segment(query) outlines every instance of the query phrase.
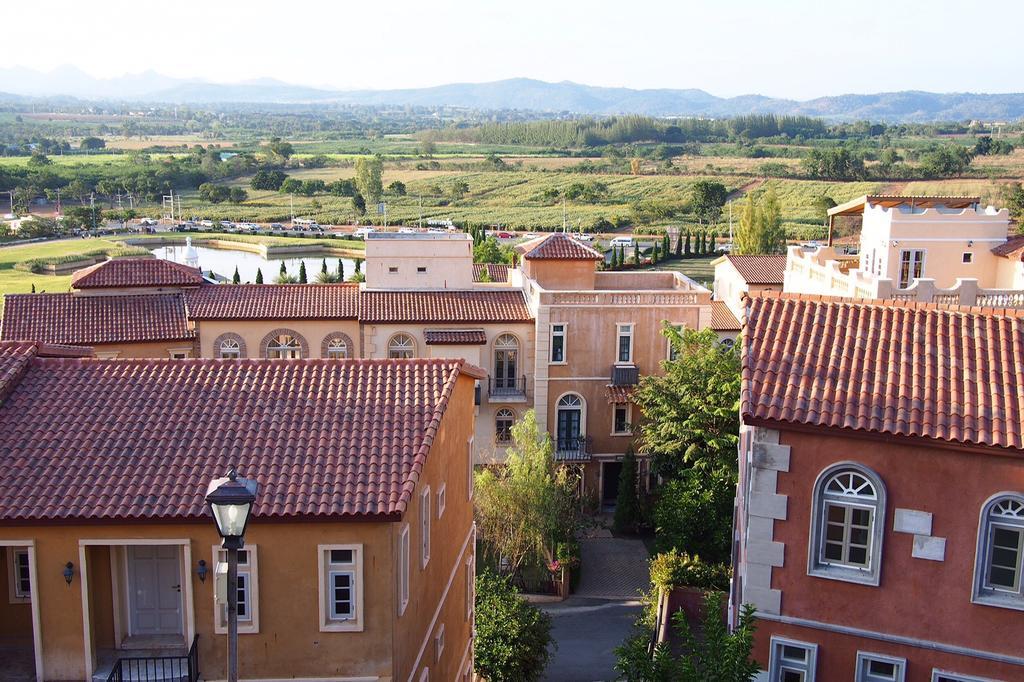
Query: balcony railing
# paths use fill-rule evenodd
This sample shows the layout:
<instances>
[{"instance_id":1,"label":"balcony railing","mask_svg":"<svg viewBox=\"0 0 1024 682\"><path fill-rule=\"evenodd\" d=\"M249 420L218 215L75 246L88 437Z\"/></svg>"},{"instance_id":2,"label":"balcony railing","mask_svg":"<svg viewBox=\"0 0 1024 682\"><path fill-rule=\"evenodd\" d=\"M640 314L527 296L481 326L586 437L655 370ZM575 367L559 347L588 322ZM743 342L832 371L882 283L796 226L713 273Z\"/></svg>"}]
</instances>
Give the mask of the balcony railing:
<instances>
[{"instance_id":1,"label":"balcony railing","mask_svg":"<svg viewBox=\"0 0 1024 682\"><path fill-rule=\"evenodd\" d=\"M591 456L591 438L587 436L577 436L573 437L556 437L555 460L562 462L585 462L590 460Z\"/></svg>"},{"instance_id":2,"label":"balcony railing","mask_svg":"<svg viewBox=\"0 0 1024 682\"><path fill-rule=\"evenodd\" d=\"M634 364L628 365L613 365L611 368L611 384L615 386L634 386L638 384L639 380L639 368Z\"/></svg>"},{"instance_id":3,"label":"balcony railing","mask_svg":"<svg viewBox=\"0 0 1024 682\"><path fill-rule=\"evenodd\" d=\"M120 658L115 662L111 671L107 678L107 682L159 681L164 682L197 682L199 678L199 668L197 642L199 636L196 635L187 653L183 656L135 657Z\"/></svg>"},{"instance_id":4,"label":"balcony railing","mask_svg":"<svg viewBox=\"0 0 1024 682\"><path fill-rule=\"evenodd\" d=\"M507 399L512 398L525 399L526 395L526 376L518 377L488 377L488 393L489 397Z\"/></svg>"}]
</instances>

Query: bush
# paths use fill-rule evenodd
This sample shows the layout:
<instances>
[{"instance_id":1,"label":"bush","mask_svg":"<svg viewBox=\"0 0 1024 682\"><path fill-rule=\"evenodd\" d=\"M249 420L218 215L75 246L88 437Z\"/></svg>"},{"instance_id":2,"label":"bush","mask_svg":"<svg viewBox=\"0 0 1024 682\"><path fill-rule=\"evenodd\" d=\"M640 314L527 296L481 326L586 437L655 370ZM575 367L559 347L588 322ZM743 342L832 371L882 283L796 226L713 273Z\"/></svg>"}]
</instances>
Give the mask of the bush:
<instances>
[{"instance_id":1,"label":"bush","mask_svg":"<svg viewBox=\"0 0 1024 682\"><path fill-rule=\"evenodd\" d=\"M613 522L615 531L619 533L630 532L636 532L640 519L640 512L637 488L637 461L631 445L624 455L620 476Z\"/></svg>"},{"instance_id":2,"label":"bush","mask_svg":"<svg viewBox=\"0 0 1024 682\"><path fill-rule=\"evenodd\" d=\"M508 579L499 577L489 571L484 571L476 577L476 616L475 671L490 682L530 682L540 679L550 657L549 646L552 642L550 617L520 597Z\"/></svg>"},{"instance_id":3,"label":"bush","mask_svg":"<svg viewBox=\"0 0 1024 682\"><path fill-rule=\"evenodd\" d=\"M654 509L654 522L656 530L656 549L662 553L673 549L700 555L710 561L724 563L730 560L731 549L732 517L735 488L733 481L728 475L718 471L706 472L691 469L680 472L679 479L666 483L662 488Z\"/></svg>"},{"instance_id":4,"label":"bush","mask_svg":"<svg viewBox=\"0 0 1024 682\"><path fill-rule=\"evenodd\" d=\"M650 561L650 573L652 584L667 591L675 587L693 587L709 590L728 591L732 571L726 564L707 563L701 560L699 556L671 550L654 556Z\"/></svg>"}]
</instances>

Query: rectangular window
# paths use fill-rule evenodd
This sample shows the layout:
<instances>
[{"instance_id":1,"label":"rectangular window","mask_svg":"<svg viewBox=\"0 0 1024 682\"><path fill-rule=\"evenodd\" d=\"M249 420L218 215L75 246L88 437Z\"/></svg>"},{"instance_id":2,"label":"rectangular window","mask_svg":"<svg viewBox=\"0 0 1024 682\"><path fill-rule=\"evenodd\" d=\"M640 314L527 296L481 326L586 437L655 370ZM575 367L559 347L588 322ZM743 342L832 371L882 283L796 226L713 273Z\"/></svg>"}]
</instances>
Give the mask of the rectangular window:
<instances>
[{"instance_id":1,"label":"rectangular window","mask_svg":"<svg viewBox=\"0 0 1024 682\"><path fill-rule=\"evenodd\" d=\"M389 266L388 270L389 274L397 274L398 272L398 267L396 266Z\"/></svg>"},{"instance_id":2,"label":"rectangular window","mask_svg":"<svg viewBox=\"0 0 1024 682\"><path fill-rule=\"evenodd\" d=\"M187 359L191 357L191 352L187 350L172 350L174 351L169 351L171 359Z\"/></svg>"},{"instance_id":3,"label":"rectangular window","mask_svg":"<svg viewBox=\"0 0 1024 682\"><path fill-rule=\"evenodd\" d=\"M421 568L425 568L430 560L431 520L431 494L428 486L420 493L420 507L419 511L420 521L421 549Z\"/></svg>"},{"instance_id":4,"label":"rectangular window","mask_svg":"<svg viewBox=\"0 0 1024 682\"><path fill-rule=\"evenodd\" d=\"M917 249L903 250L900 253L900 263L898 277L898 287L902 289L908 287L912 284L914 279L922 278L924 275L924 268L925 250Z\"/></svg>"},{"instance_id":5,"label":"rectangular window","mask_svg":"<svg viewBox=\"0 0 1024 682\"><path fill-rule=\"evenodd\" d=\"M969 264L973 263L973 252L962 252L962 263Z\"/></svg>"},{"instance_id":6,"label":"rectangular window","mask_svg":"<svg viewBox=\"0 0 1024 682\"><path fill-rule=\"evenodd\" d=\"M870 557L870 537L872 529L872 510L868 508L827 502L825 506L826 516L823 530L822 555L821 562L827 564L836 564L860 568L868 568Z\"/></svg>"},{"instance_id":7,"label":"rectangular window","mask_svg":"<svg viewBox=\"0 0 1024 682\"><path fill-rule=\"evenodd\" d=\"M855 682L903 682L905 678L906 660L901 658L872 653L858 652Z\"/></svg>"},{"instance_id":8,"label":"rectangular window","mask_svg":"<svg viewBox=\"0 0 1024 682\"><path fill-rule=\"evenodd\" d=\"M417 273L420 274L426 274L427 272L427 267L423 266L417 266Z\"/></svg>"},{"instance_id":9,"label":"rectangular window","mask_svg":"<svg viewBox=\"0 0 1024 682\"><path fill-rule=\"evenodd\" d=\"M466 620L471 620L473 615L475 596L475 571L474 558L471 556L467 558L465 566L465 606Z\"/></svg>"},{"instance_id":10,"label":"rectangular window","mask_svg":"<svg viewBox=\"0 0 1024 682\"><path fill-rule=\"evenodd\" d=\"M617 363L631 363L633 358L633 324L617 324Z\"/></svg>"},{"instance_id":11,"label":"rectangular window","mask_svg":"<svg viewBox=\"0 0 1024 682\"><path fill-rule=\"evenodd\" d=\"M363 596L362 591L363 569L362 545L318 545L320 572L320 631L362 631L364 627L362 615L363 609Z\"/></svg>"},{"instance_id":12,"label":"rectangular window","mask_svg":"<svg viewBox=\"0 0 1024 682\"><path fill-rule=\"evenodd\" d=\"M613 408L613 434L617 435L630 434L630 420L629 416L630 408L629 404L615 404Z\"/></svg>"},{"instance_id":13,"label":"rectangular window","mask_svg":"<svg viewBox=\"0 0 1024 682\"><path fill-rule=\"evenodd\" d=\"M678 359L678 349L672 342L672 338L667 338L667 359L670 361L674 361ZM671 324L671 328L681 333L684 325L680 324Z\"/></svg>"},{"instance_id":14,"label":"rectangular window","mask_svg":"<svg viewBox=\"0 0 1024 682\"><path fill-rule=\"evenodd\" d=\"M550 363L565 363L565 343L566 325L562 324L551 324L551 342Z\"/></svg>"},{"instance_id":15,"label":"rectangular window","mask_svg":"<svg viewBox=\"0 0 1024 682\"><path fill-rule=\"evenodd\" d=\"M446 506L446 484L442 483L437 493L437 518L442 519Z\"/></svg>"},{"instance_id":16,"label":"rectangular window","mask_svg":"<svg viewBox=\"0 0 1024 682\"><path fill-rule=\"evenodd\" d=\"M1021 593L1022 557L1024 553L1024 527L1018 527L1000 524L992 522L990 529L988 571L986 587L1004 592Z\"/></svg>"},{"instance_id":17,"label":"rectangular window","mask_svg":"<svg viewBox=\"0 0 1024 682\"><path fill-rule=\"evenodd\" d=\"M817 645L794 641L772 636L769 669L769 681L774 682L814 682L815 677Z\"/></svg>"},{"instance_id":18,"label":"rectangular window","mask_svg":"<svg viewBox=\"0 0 1024 682\"><path fill-rule=\"evenodd\" d=\"M933 669L931 682L995 682L988 678L984 678L960 674Z\"/></svg>"},{"instance_id":19,"label":"rectangular window","mask_svg":"<svg viewBox=\"0 0 1024 682\"><path fill-rule=\"evenodd\" d=\"M27 548L8 547L7 552L9 595L10 603L22 603L31 600L31 578L29 562L29 552Z\"/></svg>"},{"instance_id":20,"label":"rectangular window","mask_svg":"<svg viewBox=\"0 0 1024 682\"><path fill-rule=\"evenodd\" d=\"M442 622L438 629L434 639L435 657L435 663L440 661L445 645L445 626Z\"/></svg>"},{"instance_id":21,"label":"rectangular window","mask_svg":"<svg viewBox=\"0 0 1024 682\"><path fill-rule=\"evenodd\" d=\"M238 551L237 588L235 598L240 633L259 633L258 612L258 546L247 544L246 548ZM219 633L227 633L227 603L218 603L216 608L215 631ZM212 552L215 558L214 575L217 575L218 566L227 564L227 550L215 545Z\"/></svg>"},{"instance_id":22,"label":"rectangular window","mask_svg":"<svg viewBox=\"0 0 1024 682\"><path fill-rule=\"evenodd\" d=\"M401 528L399 540L399 564L398 568L399 576L399 613L400 617L404 613L409 601L410 587L410 551L409 528L407 524Z\"/></svg>"},{"instance_id":23,"label":"rectangular window","mask_svg":"<svg viewBox=\"0 0 1024 682\"><path fill-rule=\"evenodd\" d=\"M473 443L473 439L471 436L467 442L468 481L468 499L472 501L474 492L474 466Z\"/></svg>"}]
</instances>

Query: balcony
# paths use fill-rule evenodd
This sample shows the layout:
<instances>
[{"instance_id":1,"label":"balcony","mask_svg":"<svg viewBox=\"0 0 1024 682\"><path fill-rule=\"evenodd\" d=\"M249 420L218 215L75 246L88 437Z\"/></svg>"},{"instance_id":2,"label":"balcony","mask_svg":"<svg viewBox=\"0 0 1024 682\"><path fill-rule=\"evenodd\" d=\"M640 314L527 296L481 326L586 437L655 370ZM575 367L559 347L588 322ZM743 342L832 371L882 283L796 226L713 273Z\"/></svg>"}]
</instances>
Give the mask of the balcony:
<instances>
[{"instance_id":1,"label":"balcony","mask_svg":"<svg viewBox=\"0 0 1024 682\"><path fill-rule=\"evenodd\" d=\"M556 438L554 458L556 462L582 463L590 461L591 455L591 438L587 436L577 436L573 437L560 437Z\"/></svg>"},{"instance_id":2,"label":"balcony","mask_svg":"<svg viewBox=\"0 0 1024 682\"><path fill-rule=\"evenodd\" d=\"M610 384L614 386L634 386L638 384L639 380L639 368L633 363L628 365L612 365L611 370Z\"/></svg>"},{"instance_id":3,"label":"balcony","mask_svg":"<svg viewBox=\"0 0 1024 682\"><path fill-rule=\"evenodd\" d=\"M488 396L491 402L525 402L527 398L526 393L526 376L518 377L488 377Z\"/></svg>"}]
</instances>

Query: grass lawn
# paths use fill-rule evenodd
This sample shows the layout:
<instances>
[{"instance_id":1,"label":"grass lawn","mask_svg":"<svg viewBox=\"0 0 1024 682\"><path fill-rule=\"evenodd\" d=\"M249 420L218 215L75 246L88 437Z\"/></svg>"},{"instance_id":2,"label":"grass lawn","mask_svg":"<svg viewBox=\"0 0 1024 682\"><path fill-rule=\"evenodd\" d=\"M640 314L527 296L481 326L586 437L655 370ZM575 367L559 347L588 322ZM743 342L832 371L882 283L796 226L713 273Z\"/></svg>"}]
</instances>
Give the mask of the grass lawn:
<instances>
[{"instance_id":1,"label":"grass lawn","mask_svg":"<svg viewBox=\"0 0 1024 682\"><path fill-rule=\"evenodd\" d=\"M712 257L681 259L674 259L660 262L653 266L648 266L643 269L650 270L676 271L681 273L703 285L708 286L714 279L714 269L711 263L721 256L717 255Z\"/></svg>"},{"instance_id":2,"label":"grass lawn","mask_svg":"<svg viewBox=\"0 0 1024 682\"><path fill-rule=\"evenodd\" d=\"M116 249L122 247L120 243L105 239L70 239L24 245L0 247L0 295L11 293L29 293L34 283L37 292L65 292L70 290L71 275L58 276L32 273L14 269L14 265L19 262L40 258L67 256L105 248ZM2 302L0 302L0 313L2 313Z\"/></svg>"}]
</instances>

